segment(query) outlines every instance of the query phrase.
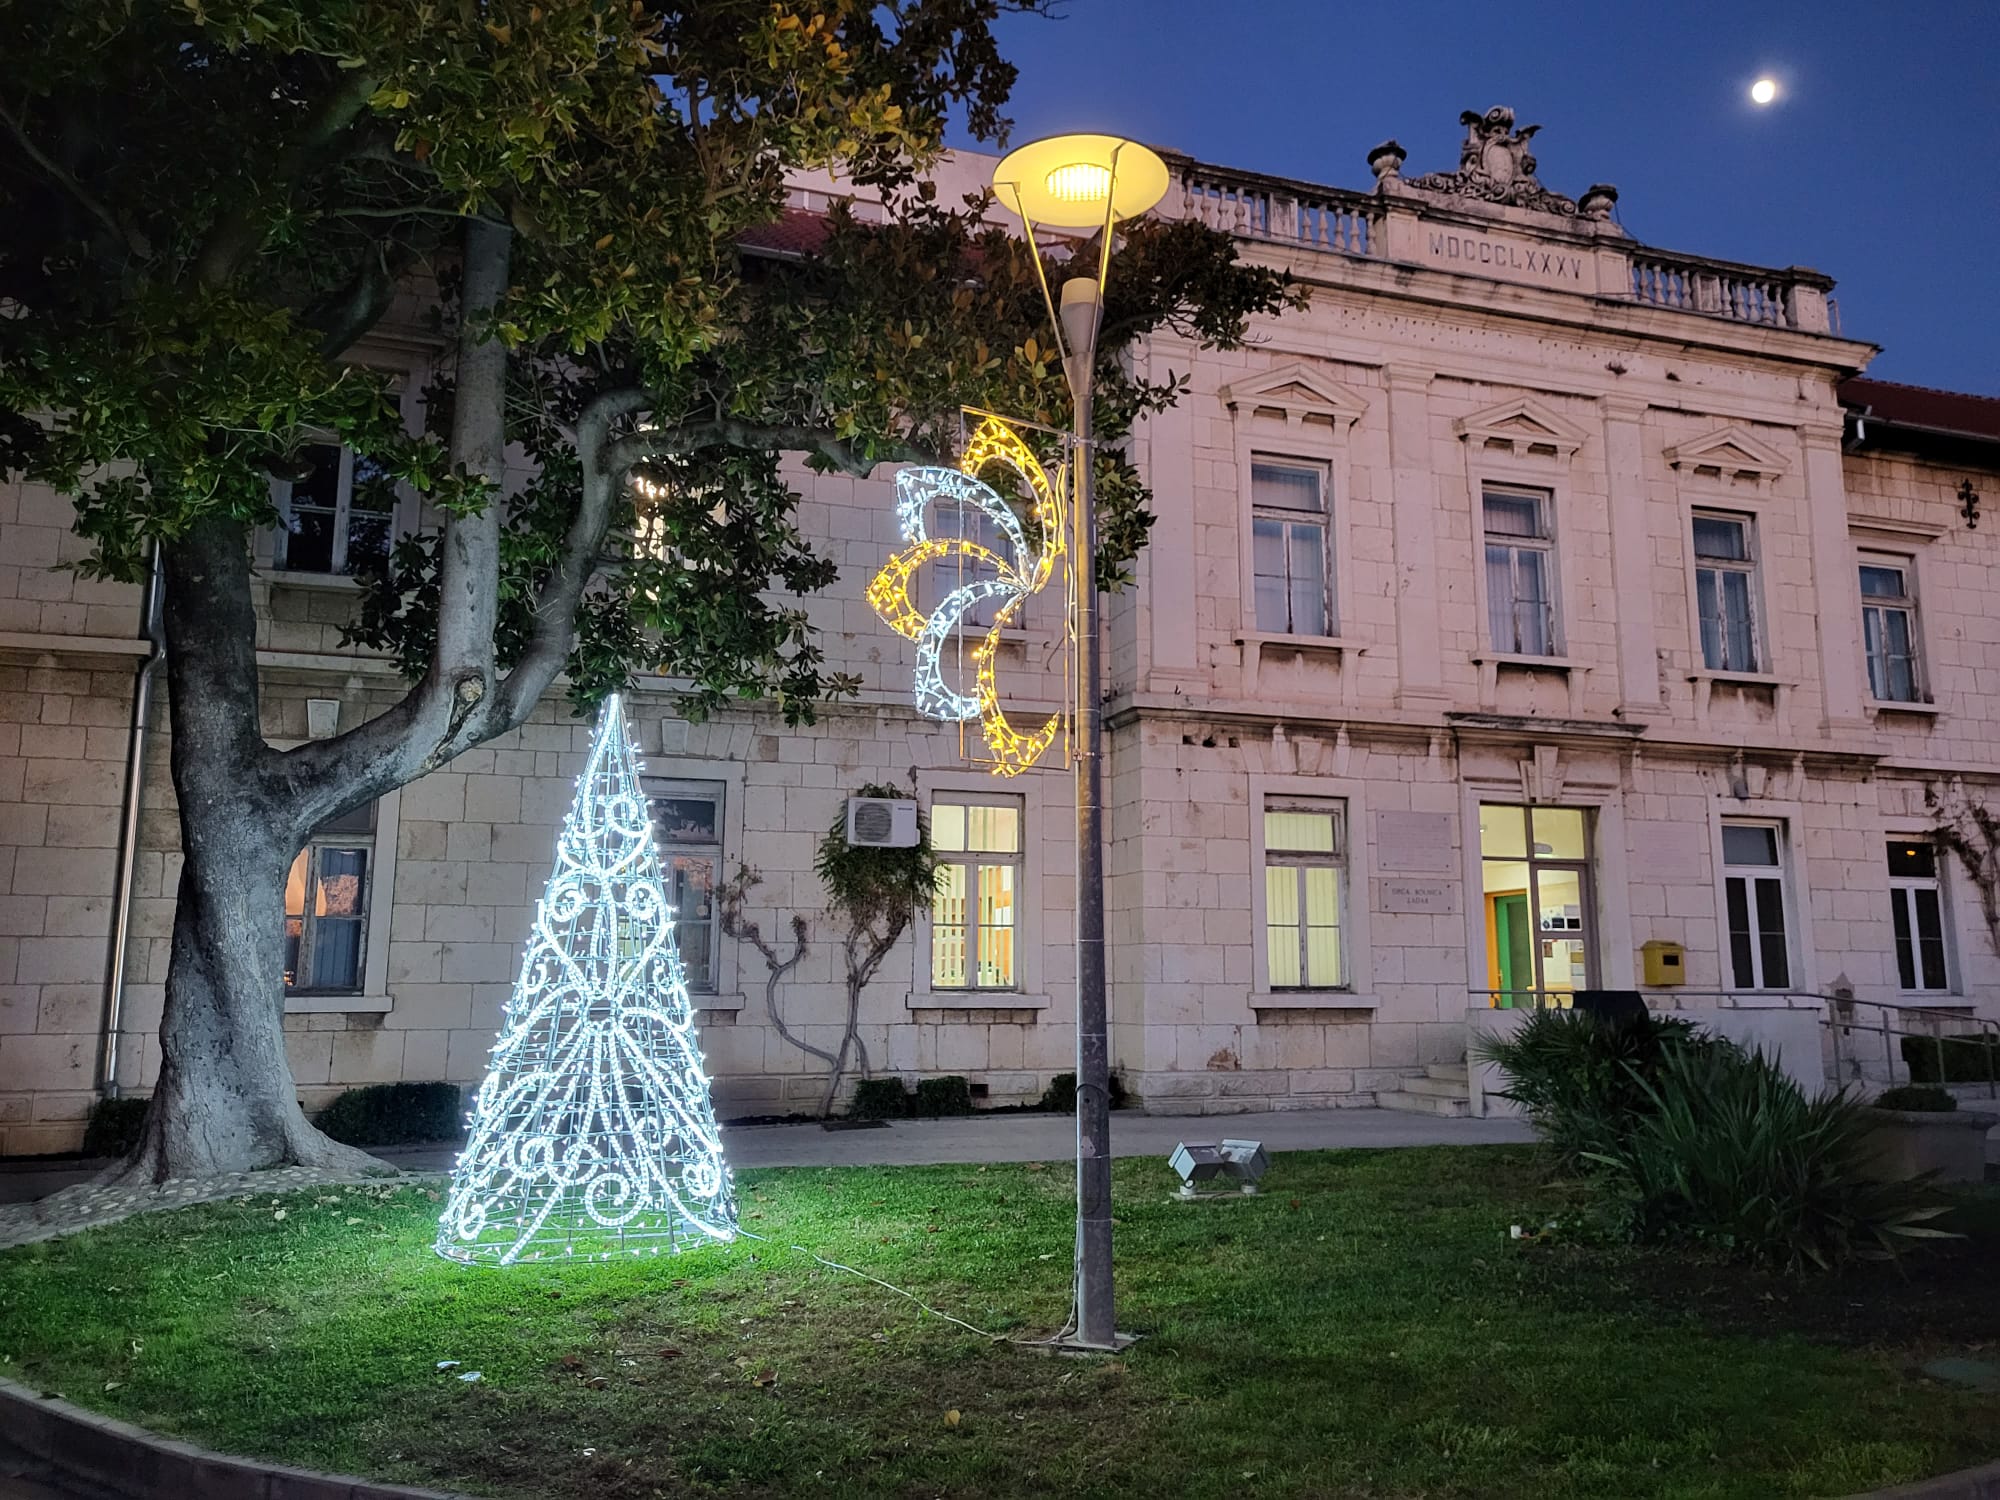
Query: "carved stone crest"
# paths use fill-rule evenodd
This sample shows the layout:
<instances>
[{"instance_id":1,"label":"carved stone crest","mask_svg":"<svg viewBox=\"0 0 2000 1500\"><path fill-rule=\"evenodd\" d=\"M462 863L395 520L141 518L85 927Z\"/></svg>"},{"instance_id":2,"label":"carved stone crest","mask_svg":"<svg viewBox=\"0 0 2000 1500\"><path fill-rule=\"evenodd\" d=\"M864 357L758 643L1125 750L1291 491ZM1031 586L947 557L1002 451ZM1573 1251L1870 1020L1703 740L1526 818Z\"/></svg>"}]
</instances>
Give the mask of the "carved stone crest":
<instances>
[{"instance_id":1,"label":"carved stone crest","mask_svg":"<svg viewBox=\"0 0 2000 1500\"><path fill-rule=\"evenodd\" d=\"M1431 173L1408 180L1410 187L1570 217L1578 215L1577 201L1544 188L1535 177L1536 164L1529 142L1541 127L1533 124L1515 130L1515 112L1508 106L1495 106L1483 114L1466 110L1460 118L1467 131L1457 171L1448 173Z\"/></svg>"}]
</instances>

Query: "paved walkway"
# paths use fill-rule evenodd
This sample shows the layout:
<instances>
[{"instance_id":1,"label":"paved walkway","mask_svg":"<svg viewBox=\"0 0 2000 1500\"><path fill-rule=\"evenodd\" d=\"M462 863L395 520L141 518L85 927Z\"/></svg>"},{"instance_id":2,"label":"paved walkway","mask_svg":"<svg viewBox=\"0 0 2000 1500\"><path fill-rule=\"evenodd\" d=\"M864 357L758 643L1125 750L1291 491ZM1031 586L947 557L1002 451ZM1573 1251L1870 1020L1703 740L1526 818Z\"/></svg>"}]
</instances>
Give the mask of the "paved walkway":
<instances>
[{"instance_id":1,"label":"paved walkway","mask_svg":"<svg viewBox=\"0 0 2000 1500\"><path fill-rule=\"evenodd\" d=\"M828 1165L899 1165L1056 1160L1074 1157L1074 1117L1050 1114L1005 1114L953 1119L901 1121L878 1128L829 1130L816 1123L727 1126L723 1133L727 1159L738 1168ZM1166 1156L1180 1141L1212 1141L1227 1137L1259 1139L1272 1151L1316 1149L1520 1143L1534 1138L1524 1122L1501 1119L1445 1119L1378 1109L1270 1111L1232 1116L1150 1116L1119 1112L1111 1120L1114 1156ZM99 1163L0 1163L0 1204L34 1201L93 1176ZM446 1171L454 1159L453 1147L385 1149L381 1158L407 1171Z\"/></svg>"},{"instance_id":2,"label":"paved walkway","mask_svg":"<svg viewBox=\"0 0 2000 1500\"><path fill-rule=\"evenodd\" d=\"M0 1500L117 1500L111 1492L87 1484L20 1450L0 1438Z\"/></svg>"}]
</instances>

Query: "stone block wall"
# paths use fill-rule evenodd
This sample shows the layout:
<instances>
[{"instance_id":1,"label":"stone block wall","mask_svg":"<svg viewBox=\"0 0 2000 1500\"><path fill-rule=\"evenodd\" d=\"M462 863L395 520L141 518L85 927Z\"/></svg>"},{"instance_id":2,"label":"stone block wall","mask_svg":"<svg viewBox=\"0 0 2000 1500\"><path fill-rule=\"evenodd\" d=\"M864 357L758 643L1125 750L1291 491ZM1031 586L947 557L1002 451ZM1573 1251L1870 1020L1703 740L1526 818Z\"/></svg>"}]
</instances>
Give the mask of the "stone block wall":
<instances>
[{"instance_id":1,"label":"stone block wall","mask_svg":"<svg viewBox=\"0 0 2000 1500\"><path fill-rule=\"evenodd\" d=\"M1589 808L1601 983L1627 986L1650 938L1687 946L1689 991L1727 989L1717 833L1725 817L1762 817L1784 827L1798 990L1849 984L1862 999L1896 1000L1885 840L1923 833L1927 791L1950 786L2000 807L2000 636L1991 537L1958 516L1959 469L1887 454L1841 455L1834 381L1856 349L1800 334L1489 283L1267 245L1300 272L1311 306L1259 325L1243 349L1198 353L1166 335L1136 356L1153 378L1188 373L1187 399L1139 425L1131 450L1153 485L1157 523L1134 589L1109 601L1108 909L1115 1058L1148 1108L1217 1111L1368 1102L1398 1077L1463 1053L1467 1002L1485 986L1476 820L1482 800ZM928 924L918 920L861 999L858 1033L876 1072L974 1077L996 1104L1026 1101L1073 1064L1073 801L1060 764L1001 784L983 777L976 736L916 719L908 700L913 647L883 628L862 597L866 581L898 546L892 477L811 476L798 467L800 529L841 569L838 584L803 604L834 670L855 674L860 692L801 728L749 707L690 726L657 681L633 694L630 713L652 774L726 784L724 864L760 872L745 915L774 937L804 914L811 947L776 995L790 1025L813 1046L838 1045L846 999L812 852L849 791L866 781L907 785L922 800L979 786L1021 797L1025 830L1021 992L982 1010L928 988ZM38 486L0 486L0 1153L73 1146L95 1085L139 592L82 578L68 502ZM470 753L384 802L374 869L388 900L372 932L368 993L293 1004L284 1025L301 1095L312 1105L360 1082L480 1078L591 730L553 700L517 732ZM1320 795L1347 809L1349 986L1316 1006L1260 981L1260 806L1267 795ZM340 644L352 587L261 570L255 587L266 734L277 744L305 739L309 699L337 699L344 727L382 710L402 689L387 667ZM1261 454L1324 466L1336 637L1301 643L1259 639L1249 598L1249 460ZM754 949L725 940L701 1035L724 1115L811 1112L824 1090L822 1065L778 1035ZM1561 652L1551 661L1497 660L1486 621L1480 487L1489 480L1550 493ZM155 1077L179 837L161 733L151 743L118 1078L140 1091ZM1689 512L1702 506L1755 516L1762 671L1733 682L1703 670L1692 595ZM1928 705L1866 702L1855 564L1862 549L1907 554L1917 582ZM1062 624L1052 589L1001 646L1002 694L1020 724L1067 700ZM1946 869L1957 1002L1995 1016L2000 962L1964 872ZM1420 902L1382 900L1385 816L1438 820L1450 862Z\"/></svg>"}]
</instances>

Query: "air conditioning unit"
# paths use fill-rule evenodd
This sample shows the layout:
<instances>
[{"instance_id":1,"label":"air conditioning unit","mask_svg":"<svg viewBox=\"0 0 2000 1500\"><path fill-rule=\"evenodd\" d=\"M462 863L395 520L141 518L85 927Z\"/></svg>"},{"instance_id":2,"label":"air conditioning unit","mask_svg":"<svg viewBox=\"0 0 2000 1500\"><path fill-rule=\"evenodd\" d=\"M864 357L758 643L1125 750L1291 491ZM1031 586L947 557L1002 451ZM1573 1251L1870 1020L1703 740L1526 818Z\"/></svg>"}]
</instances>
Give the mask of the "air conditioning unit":
<instances>
[{"instance_id":1,"label":"air conditioning unit","mask_svg":"<svg viewBox=\"0 0 2000 1500\"><path fill-rule=\"evenodd\" d=\"M913 800L856 796L847 801L846 840L851 847L914 847L919 841L918 804Z\"/></svg>"}]
</instances>

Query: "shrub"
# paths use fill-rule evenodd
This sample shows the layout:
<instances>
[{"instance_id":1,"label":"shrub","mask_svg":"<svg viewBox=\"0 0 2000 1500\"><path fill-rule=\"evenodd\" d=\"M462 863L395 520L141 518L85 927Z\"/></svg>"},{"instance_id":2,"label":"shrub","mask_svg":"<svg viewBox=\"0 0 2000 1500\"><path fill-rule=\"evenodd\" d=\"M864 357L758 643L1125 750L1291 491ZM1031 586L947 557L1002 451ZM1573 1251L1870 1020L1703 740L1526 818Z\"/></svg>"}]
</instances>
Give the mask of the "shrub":
<instances>
[{"instance_id":1,"label":"shrub","mask_svg":"<svg viewBox=\"0 0 2000 1500\"><path fill-rule=\"evenodd\" d=\"M334 1140L357 1147L386 1146L456 1139L463 1131L463 1109L458 1085L441 1082L403 1082L354 1088L341 1093L317 1115L317 1127Z\"/></svg>"},{"instance_id":2,"label":"shrub","mask_svg":"<svg viewBox=\"0 0 2000 1500\"><path fill-rule=\"evenodd\" d=\"M918 1081L913 1109L917 1115L929 1117L960 1116L972 1114L973 1108L968 1080L959 1074L926 1079Z\"/></svg>"},{"instance_id":3,"label":"shrub","mask_svg":"<svg viewBox=\"0 0 2000 1500\"><path fill-rule=\"evenodd\" d=\"M93 1107L87 1123L81 1149L85 1157L124 1158L137 1147L149 1101L145 1098L123 1097L101 1099Z\"/></svg>"},{"instance_id":4,"label":"shrub","mask_svg":"<svg viewBox=\"0 0 2000 1500\"><path fill-rule=\"evenodd\" d=\"M1040 1099L1037 1107L1043 1110L1072 1115L1076 1108L1076 1076L1073 1071L1055 1074ZM1109 1074L1110 1107L1114 1110L1124 1108L1129 1100L1120 1074L1115 1070Z\"/></svg>"},{"instance_id":5,"label":"shrub","mask_svg":"<svg viewBox=\"0 0 2000 1500\"><path fill-rule=\"evenodd\" d=\"M1700 1047L1668 1046L1650 1079L1638 1080L1650 1107L1635 1116L1624 1136L1591 1153L1633 1239L1699 1243L1739 1256L1787 1266L1830 1268L1855 1258L1890 1259L1917 1239L1948 1237L1923 1223L1941 1213L1923 1183L1870 1181L1864 1174L1871 1123L1862 1102L1831 1091L1811 1100L1774 1063L1725 1043Z\"/></svg>"},{"instance_id":6,"label":"shrub","mask_svg":"<svg viewBox=\"0 0 2000 1500\"><path fill-rule=\"evenodd\" d=\"M2000 1040L1975 1037L1942 1038L1906 1036L1901 1039L1901 1051L1913 1083L1981 1083L2000 1078ZM1943 1065L1943 1074L1940 1078L1940 1060Z\"/></svg>"},{"instance_id":7,"label":"shrub","mask_svg":"<svg viewBox=\"0 0 2000 1500\"><path fill-rule=\"evenodd\" d=\"M1054 1075L1039 1101L1039 1107L1044 1110L1065 1114L1074 1114L1076 1107L1076 1075L1073 1071Z\"/></svg>"},{"instance_id":8,"label":"shrub","mask_svg":"<svg viewBox=\"0 0 2000 1500\"><path fill-rule=\"evenodd\" d=\"M1958 1100L1944 1089L1930 1086L1909 1085L1888 1089L1875 1101L1878 1108L1894 1110L1945 1113L1958 1109Z\"/></svg>"},{"instance_id":9,"label":"shrub","mask_svg":"<svg viewBox=\"0 0 2000 1500\"><path fill-rule=\"evenodd\" d=\"M849 1113L851 1118L866 1120L905 1118L911 1113L912 1099L901 1076L859 1080L856 1085Z\"/></svg>"},{"instance_id":10,"label":"shrub","mask_svg":"<svg viewBox=\"0 0 2000 1500\"><path fill-rule=\"evenodd\" d=\"M1563 1170L1586 1170L1588 1157L1612 1148L1652 1106L1645 1086L1671 1051L1715 1045L1695 1038L1690 1022L1646 1015L1622 1021L1605 1021L1587 1013L1553 1008L1535 1011L1511 1036L1485 1035L1474 1037L1473 1056L1500 1065L1509 1077L1502 1094L1521 1103Z\"/></svg>"}]
</instances>

